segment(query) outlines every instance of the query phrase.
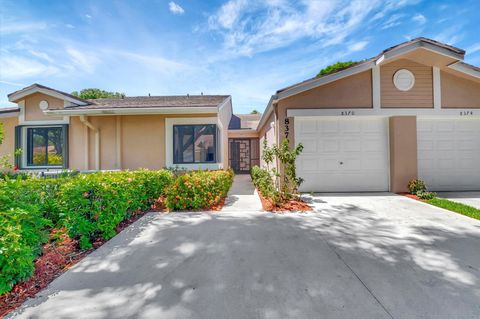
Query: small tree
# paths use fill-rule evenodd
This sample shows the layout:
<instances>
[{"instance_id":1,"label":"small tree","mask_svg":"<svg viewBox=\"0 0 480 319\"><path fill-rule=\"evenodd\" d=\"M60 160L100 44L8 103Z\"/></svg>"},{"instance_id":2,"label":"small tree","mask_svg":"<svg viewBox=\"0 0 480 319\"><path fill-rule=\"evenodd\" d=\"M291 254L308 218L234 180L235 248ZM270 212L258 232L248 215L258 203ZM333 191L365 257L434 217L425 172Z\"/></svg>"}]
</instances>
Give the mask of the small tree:
<instances>
[{"instance_id":1,"label":"small tree","mask_svg":"<svg viewBox=\"0 0 480 319\"><path fill-rule=\"evenodd\" d=\"M324 68L320 70L316 77L318 77L330 74L347 68L351 66L360 63L356 61L349 61L341 62L339 61Z\"/></svg>"},{"instance_id":2,"label":"small tree","mask_svg":"<svg viewBox=\"0 0 480 319\"><path fill-rule=\"evenodd\" d=\"M72 92L71 94L82 99L91 99L110 98L121 98L125 97L125 93L113 92L107 91L96 88L88 88L80 91L80 93L76 91Z\"/></svg>"},{"instance_id":3,"label":"small tree","mask_svg":"<svg viewBox=\"0 0 480 319\"><path fill-rule=\"evenodd\" d=\"M285 138L279 146L274 144L272 147L268 147L266 140L264 140L262 157L266 164L266 169L270 172L274 179L275 189L278 189L278 196L280 201L285 201L297 196L299 187L303 181L303 179L296 176L296 158L300 155L303 150L303 145L300 143L296 145L293 149L290 150L289 141ZM278 159L284 169L284 175L280 174L276 168L269 168L275 159Z\"/></svg>"},{"instance_id":4,"label":"small tree","mask_svg":"<svg viewBox=\"0 0 480 319\"><path fill-rule=\"evenodd\" d=\"M249 113L251 114L259 114L260 112L258 110L254 109L254 110Z\"/></svg>"}]
</instances>

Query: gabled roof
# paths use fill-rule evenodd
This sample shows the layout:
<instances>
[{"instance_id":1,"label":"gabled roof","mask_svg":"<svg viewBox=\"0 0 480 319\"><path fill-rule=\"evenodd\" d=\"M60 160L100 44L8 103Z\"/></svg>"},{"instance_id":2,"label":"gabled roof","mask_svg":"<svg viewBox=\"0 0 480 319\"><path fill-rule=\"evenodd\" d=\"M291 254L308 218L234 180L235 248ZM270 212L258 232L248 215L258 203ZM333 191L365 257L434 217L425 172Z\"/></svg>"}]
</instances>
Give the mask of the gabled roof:
<instances>
[{"instance_id":1,"label":"gabled roof","mask_svg":"<svg viewBox=\"0 0 480 319\"><path fill-rule=\"evenodd\" d=\"M38 92L53 96L58 98L63 99L78 105L85 105L90 103L86 100L82 99L65 92L61 91L45 86L41 85L35 82L34 84L9 94L8 95L9 101L14 102L28 95Z\"/></svg>"},{"instance_id":2,"label":"gabled roof","mask_svg":"<svg viewBox=\"0 0 480 319\"><path fill-rule=\"evenodd\" d=\"M387 60L406 53L420 48L434 52L449 57L455 62L447 66L455 70L475 77L480 78L480 68L467 64L462 61L466 52L462 49L424 37L419 37L414 39L404 42L386 49L381 52L376 56L359 62L350 66L322 76L317 76L278 90L271 98L261 119L257 128L258 129L265 124L266 119L270 116L272 110L272 106L279 100L343 78L352 75L369 70Z\"/></svg>"},{"instance_id":3,"label":"gabled roof","mask_svg":"<svg viewBox=\"0 0 480 319\"><path fill-rule=\"evenodd\" d=\"M7 108L0 108L0 114L2 114L18 112L20 111L20 108L16 107L11 107Z\"/></svg>"}]
</instances>

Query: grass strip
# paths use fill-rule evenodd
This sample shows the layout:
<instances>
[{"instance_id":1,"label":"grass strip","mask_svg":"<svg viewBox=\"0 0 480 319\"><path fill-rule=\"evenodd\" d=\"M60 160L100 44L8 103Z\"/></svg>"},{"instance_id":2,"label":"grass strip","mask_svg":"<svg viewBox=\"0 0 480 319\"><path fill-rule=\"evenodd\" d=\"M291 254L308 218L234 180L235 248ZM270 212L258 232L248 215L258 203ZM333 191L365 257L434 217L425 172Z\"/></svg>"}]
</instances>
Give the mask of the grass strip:
<instances>
[{"instance_id":1,"label":"grass strip","mask_svg":"<svg viewBox=\"0 0 480 319\"><path fill-rule=\"evenodd\" d=\"M475 208L471 206L441 198L433 198L435 199L428 200L427 203L442 208L473 218L480 220L480 210Z\"/></svg>"}]
</instances>

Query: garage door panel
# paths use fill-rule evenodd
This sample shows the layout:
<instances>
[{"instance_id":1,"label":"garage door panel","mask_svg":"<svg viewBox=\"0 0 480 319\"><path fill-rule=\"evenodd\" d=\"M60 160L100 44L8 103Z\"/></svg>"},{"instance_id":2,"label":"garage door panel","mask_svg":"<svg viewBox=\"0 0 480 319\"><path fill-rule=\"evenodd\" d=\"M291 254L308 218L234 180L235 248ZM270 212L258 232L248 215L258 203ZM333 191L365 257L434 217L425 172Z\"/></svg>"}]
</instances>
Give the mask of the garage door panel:
<instances>
[{"instance_id":1,"label":"garage door panel","mask_svg":"<svg viewBox=\"0 0 480 319\"><path fill-rule=\"evenodd\" d=\"M429 189L435 191L447 191L480 190L480 119L466 119L453 118L449 119L417 119L418 159L418 170L419 178L425 180Z\"/></svg>"},{"instance_id":2,"label":"garage door panel","mask_svg":"<svg viewBox=\"0 0 480 319\"><path fill-rule=\"evenodd\" d=\"M304 183L300 186L300 191L334 192L363 191L387 191L389 178L388 171L388 125L386 119L374 118L357 118L353 119L337 118L320 118L310 119L295 118L295 126L302 127L305 121L316 121L317 132L314 138L317 142L316 151L310 152L314 149L309 147L309 152L303 152L299 157L297 163L297 170L298 176L304 178ZM300 130L295 129L295 140L303 143L312 139L311 133L305 133ZM312 156L316 158L316 165L303 159L313 160Z\"/></svg>"}]
</instances>

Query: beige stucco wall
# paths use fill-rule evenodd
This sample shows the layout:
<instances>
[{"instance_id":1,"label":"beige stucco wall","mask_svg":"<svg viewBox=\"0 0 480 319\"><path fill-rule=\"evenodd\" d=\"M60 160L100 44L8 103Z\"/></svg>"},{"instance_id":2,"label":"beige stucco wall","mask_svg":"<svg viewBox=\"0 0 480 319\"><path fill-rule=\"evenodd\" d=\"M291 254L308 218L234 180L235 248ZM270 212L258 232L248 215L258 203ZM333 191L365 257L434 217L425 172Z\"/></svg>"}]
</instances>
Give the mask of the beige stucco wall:
<instances>
[{"instance_id":1,"label":"beige stucco wall","mask_svg":"<svg viewBox=\"0 0 480 319\"><path fill-rule=\"evenodd\" d=\"M25 97L24 102L25 100L25 120L28 121L54 120L61 120L61 117L49 116L44 115L43 111L39 108L39 104L42 100L46 100L49 105L49 109L59 109L64 107L64 101L60 99L40 93L35 93Z\"/></svg>"},{"instance_id":2,"label":"beige stucco wall","mask_svg":"<svg viewBox=\"0 0 480 319\"><path fill-rule=\"evenodd\" d=\"M394 108L398 107L407 108L433 108L433 78L432 67L417 63L407 59L401 59L386 64L380 67L380 74L381 106L384 108ZM396 71L401 69L406 69L412 72L415 77L415 83L412 89L408 91L400 91L394 86L393 77Z\"/></svg>"},{"instance_id":3,"label":"beige stucco wall","mask_svg":"<svg viewBox=\"0 0 480 319\"><path fill-rule=\"evenodd\" d=\"M480 108L480 83L442 71L440 76L441 80L441 93L442 107L447 108Z\"/></svg>"},{"instance_id":4,"label":"beige stucco wall","mask_svg":"<svg viewBox=\"0 0 480 319\"><path fill-rule=\"evenodd\" d=\"M221 130L220 136L216 138L222 138L218 141L221 145L221 156L222 154L221 161L224 169L229 167L228 139L229 135L228 128L230 120L232 116L233 112L231 98L219 109L218 117L219 127Z\"/></svg>"},{"instance_id":5,"label":"beige stucco wall","mask_svg":"<svg viewBox=\"0 0 480 319\"><path fill-rule=\"evenodd\" d=\"M298 94L282 100L278 104L280 114L287 108L367 108L372 107L372 78L371 71L369 70L333 82Z\"/></svg>"},{"instance_id":6,"label":"beige stucco wall","mask_svg":"<svg viewBox=\"0 0 480 319\"><path fill-rule=\"evenodd\" d=\"M408 192L407 184L412 179L417 178L417 137L416 116L395 116L389 118L390 160L390 186L392 192Z\"/></svg>"},{"instance_id":7,"label":"beige stucco wall","mask_svg":"<svg viewBox=\"0 0 480 319\"><path fill-rule=\"evenodd\" d=\"M118 116L91 116L86 119L100 130L100 169L106 170L113 169L136 169L140 168L159 169L165 167L165 118L215 117L216 114L181 114L177 115L140 115ZM95 134L92 130L87 130L78 117L71 117L69 131L69 168L82 170L89 169L95 169L95 151L96 147ZM87 135L88 137L88 168L85 164L85 154ZM117 158L117 141L120 141L120 159ZM121 162L121 167L117 165ZM228 151L225 147L223 150Z\"/></svg>"},{"instance_id":8,"label":"beige stucco wall","mask_svg":"<svg viewBox=\"0 0 480 319\"><path fill-rule=\"evenodd\" d=\"M258 132L254 130L229 130L228 133L228 138L258 138Z\"/></svg>"},{"instance_id":9,"label":"beige stucco wall","mask_svg":"<svg viewBox=\"0 0 480 319\"><path fill-rule=\"evenodd\" d=\"M276 123L274 122L275 116L274 112L272 112L265 122L263 126L259 128L258 134L259 140L260 167L265 167L265 163L262 157L263 157L263 149L265 139L267 141L267 145L270 146L276 143L276 138L275 129ZM273 126L272 128L272 124L273 122Z\"/></svg>"},{"instance_id":10,"label":"beige stucco wall","mask_svg":"<svg viewBox=\"0 0 480 319\"><path fill-rule=\"evenodd\" d=\"M4 137L3 142L0 146L0 156L8 155L12 165L14 162L14 156L13 156L15 149L15 126L18 125L18 119L15 115L15 117L0 118L0 122L3 126Z\"/></svg>"}]
</instances>

